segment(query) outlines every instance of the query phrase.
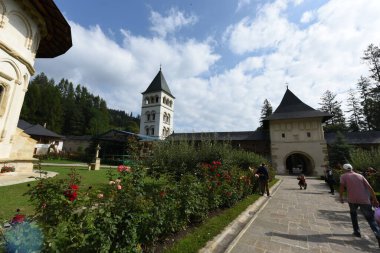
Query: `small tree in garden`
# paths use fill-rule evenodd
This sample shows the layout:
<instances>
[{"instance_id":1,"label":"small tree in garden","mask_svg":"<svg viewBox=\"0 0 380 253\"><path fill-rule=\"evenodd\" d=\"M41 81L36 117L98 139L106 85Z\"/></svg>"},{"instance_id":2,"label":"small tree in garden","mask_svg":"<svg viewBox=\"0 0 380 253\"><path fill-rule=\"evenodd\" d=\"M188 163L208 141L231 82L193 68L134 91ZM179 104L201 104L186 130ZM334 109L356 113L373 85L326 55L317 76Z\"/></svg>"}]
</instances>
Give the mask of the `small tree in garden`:
<instances>
[{"instance_id":1,"label":"small tree in garden","mask_svg":"<svg viewBox=\"0 0 380 253\"><path fill-rule=\"evenodd\" d=\"M350 159L350 153L351 147L345 140L343 135L339 132L338 132L336 136L336 139L334 143L330 146L328 151L330 164L334 166L338 164L342 164L347 163Z\"/></svg>"}]
</instances>

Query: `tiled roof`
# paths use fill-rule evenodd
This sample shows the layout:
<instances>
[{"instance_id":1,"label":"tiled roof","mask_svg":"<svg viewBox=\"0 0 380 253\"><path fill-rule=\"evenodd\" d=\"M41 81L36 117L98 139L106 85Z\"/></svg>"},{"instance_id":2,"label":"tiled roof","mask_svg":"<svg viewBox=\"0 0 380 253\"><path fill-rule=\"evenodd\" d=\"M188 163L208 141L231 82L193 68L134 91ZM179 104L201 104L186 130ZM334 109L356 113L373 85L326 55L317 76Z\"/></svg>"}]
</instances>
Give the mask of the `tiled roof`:
<instances>
[{"instance_id":1,"label":"tiled roof","mask_svg":"<svg viewBox=\"0 0 380 253\"><path fill-rule=\"evenodd\" d=\"M169 139L180 140L206 140L204 139L213 140L236 141L240 141L244 140L251 141L263 141L268 140L269 142L269 136L268 132L264 131L242 131L238 132L208 132L186 133L174 133L168 137Z\"/></svg>"},{"instance_id":2,"label":"tiled roof","mask_svg":"<svg viewBox=\"0 0 380 253\"><path fill-rule=\"evenodd\" d=\"M24 132L32 136L37 136L50 137L54 138L61 139L64 137L52 131L47 129L40 125L39 124L33 125L23 120L19 120L18 125L19 128L23 130L24 130Z\"/></svg>"},{"instance_id":3,"label":"tiled roof","mask_svg":"<svg viewBox=\"0 0 380 253\"><path fill-rule=\"evenodd\" d=\"M163 91L169 95L174 98L162 73L161 68L158 73L146 90L142 94L150 93L154 92Z\"/></svg>"},{"instance_id":4,"label":"tiled roof","mask_svg":"<svg viewBox=\"0 0 380 253\"><path fill-rule=\"evenodd\" d=\"M288 89L287 89L282 100L280 104L277 108L272 115L271 115L264 119L267 120L292 119L303 118L308 118L321 117L323 121L327 120L329 118L333 116L328 113L316 110L309 106L304 103Z\"/></svg>"},{"instance_id":5,"label":"tiled roof","mask_svg":"<svg viewBox=\"0 0 380 253\"><path fill-rule=\"evenodd\" d=\"M96 139L112 141L110 140L124 142L123 138L120 138L120 136L124 136L126 137L130 136L134 136L140 140L141 141L155 141L160 139L158 137L150 136L139 134L134 133L126 131L114 129L112 129L96 137L98 138Z\"/></svg>"},{"instance_id":6,"label":"tiled roof","mask_svg":"<svg viewBox=\"0 0 380 253\"><path fill-rule=\"evenodd\" d=\"M354 132L342 133L344 137L348 144L358 145L359 144L380 144L380 131L367 131L365 132ZM327 143L330 144L334 143L336 139L337 134L335 133L325 133L325 138Z\"/></svg>"}]
</instances>

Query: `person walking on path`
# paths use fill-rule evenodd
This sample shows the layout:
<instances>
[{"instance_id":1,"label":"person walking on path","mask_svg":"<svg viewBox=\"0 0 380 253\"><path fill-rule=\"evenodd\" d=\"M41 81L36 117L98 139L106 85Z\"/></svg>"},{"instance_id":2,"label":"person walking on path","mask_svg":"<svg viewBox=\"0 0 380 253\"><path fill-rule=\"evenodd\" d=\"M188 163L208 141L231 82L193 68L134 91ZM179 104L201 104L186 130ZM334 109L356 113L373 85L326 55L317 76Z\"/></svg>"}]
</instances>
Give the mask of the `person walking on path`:
<instances>
[{"instance_id":1,"label":"person walking on path","mask_svg":"<svg viewBox=\"0 0 380 253\"><path fill-rule=\"evenodd\" d=\"M297 177L299 188L300 186L300 190L302 190L302 188L306 190L307 186L306 179L304 175L305 174L301 174Z\"/></svg>"},{"instance_id":2,"label":"person walking on path","mask_svg":"<svg viewBox=\"0 0 380 253\"><path fill-rule=\"evenodd\" d=\"M333 196L335 194L334 183L335 185L335 180L333 176L333 172L332 168L330 168L327 164L326 166L326 181L330 188L330 192Z\"/></svg>"},{"instance_id":3,"label":"person walking on path","mask_svg":"<svg viewBox=\"0 0 380 253\"><path fill-rule=\"evenodd\" d=\"M259 188L261 195L264 195L265 191L267 194L267 196L270 196L268 183L269 179L269 176L267 168L266 168L264 163L262 163L260 167L256 170L255 174L259 176L258 178L259 182Z\"/></svg>"},{"instance_id":4,"label":"person walking on path","mask_svg":"<svg viewBox=\"0 0 380 253\"><path fill-rule=\"evenodd\" d=\"M374 212L372 209L371 201L374 207L379 207L379 203L376 197L376 195L373 189L366 179L361 175L354 172L352 166L349 164L344 164L343 169L347 171L340 177L340 187L339 191L340 195L340 201L344 204L343 194L347 188L347 199L349 206L352 225L354 230L353 235L357 237L361 237L361 235L358 223L357 210L360 206L360 208L368 223L375 235L378 241L379 247L380 249L380 229L374 218Z\"/></svg>"}]
</instances>

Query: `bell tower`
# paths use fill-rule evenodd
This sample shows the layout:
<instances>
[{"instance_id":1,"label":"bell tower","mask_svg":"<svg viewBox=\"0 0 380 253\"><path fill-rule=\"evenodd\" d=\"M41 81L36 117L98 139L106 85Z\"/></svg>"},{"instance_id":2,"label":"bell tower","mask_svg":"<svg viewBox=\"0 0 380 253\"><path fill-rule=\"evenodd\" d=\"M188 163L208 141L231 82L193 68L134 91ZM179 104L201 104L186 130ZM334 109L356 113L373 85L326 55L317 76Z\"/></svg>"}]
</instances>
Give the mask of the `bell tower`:
<instances>
[{"instance_id":1,"label":"bell tower","mask_svg":"<svg viewBox=\"0 0 380 253\"><path fill-rule=\"evenodd\" d=\"M172 94L169 88L160 68L159 72L148 87L142 94L143 95L142 100L141 114L140 127L140 134L158 138L159 139L164 139L168 136L173 132L174 104L174 100L175 98Z\"/></svg>"}]
</instances>

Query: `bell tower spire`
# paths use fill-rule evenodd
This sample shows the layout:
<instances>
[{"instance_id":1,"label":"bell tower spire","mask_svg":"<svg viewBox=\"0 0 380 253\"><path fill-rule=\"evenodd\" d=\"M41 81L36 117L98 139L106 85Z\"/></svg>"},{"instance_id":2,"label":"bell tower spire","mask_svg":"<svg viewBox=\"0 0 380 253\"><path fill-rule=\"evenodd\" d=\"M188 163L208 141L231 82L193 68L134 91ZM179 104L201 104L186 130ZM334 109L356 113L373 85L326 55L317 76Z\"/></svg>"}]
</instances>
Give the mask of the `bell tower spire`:
<instances>
[{"instance_id":1,"label":"bell tower spire","mask_svg":"<svg viewBox=\"0 0 380 253\"><path fill-rule=\"evenodd\" d=\"M165 79L162 72L160 63L160 69L156 76L146 90L141 94L143 95L142 102L141 112L140 127L140 134L155 137L160 139L164 139L173 132L174 105L174 101L175 97L173 96Z\"/></svg>"}]
</instances>

